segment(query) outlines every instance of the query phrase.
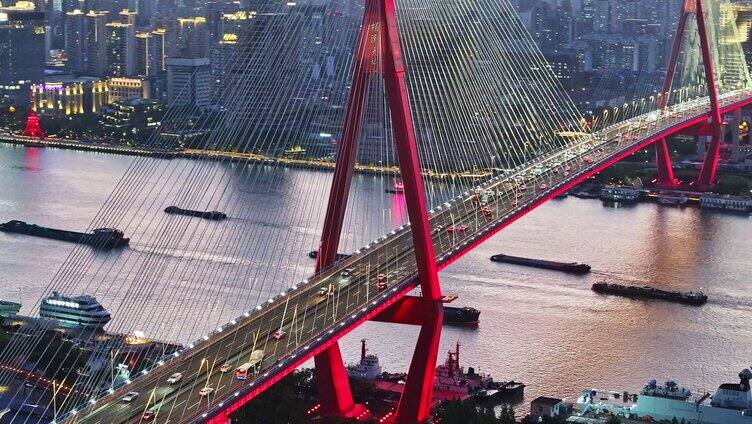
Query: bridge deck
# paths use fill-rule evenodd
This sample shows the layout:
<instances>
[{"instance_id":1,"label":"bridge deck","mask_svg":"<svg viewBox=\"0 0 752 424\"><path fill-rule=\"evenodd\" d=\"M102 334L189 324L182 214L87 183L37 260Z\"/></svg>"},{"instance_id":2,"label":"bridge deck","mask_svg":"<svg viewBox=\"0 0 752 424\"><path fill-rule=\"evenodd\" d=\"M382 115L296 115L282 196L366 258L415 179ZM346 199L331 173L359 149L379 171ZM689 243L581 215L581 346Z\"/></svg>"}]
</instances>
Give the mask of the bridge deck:
<instances>
[{"instance_id":1,"label":"bridge deck","mask_svg":"<svg viewBox=\"0 0 752 424\"><path fill-rule=\"evenodd\" d=\"M375 242L307 281L270 300L264 307L251 311L175 356L166 359L166 363L76 413L65 417L71 421L85 423L106 423L139 422L144 411L151 408L158 411L155 423L200 421L226 408L234 399L249 398L261 391L366 320L397 300L416 286L416 273L409 225ZM434 246L440 267L444 268L485 239L539 205L609 165L660 138L701 122L708 117L707 99L687 103L667 109L661 114L653 113L630 119L583 138L564 149L534 160L513 172L496 177L476 189L488 194L486 204L477 203L472 190L430 212ZM260 371L243 382L233 378L233 369L247 360L255 349L262 349L265 353ZM721 100L725 111L752 103L752 90L725 94ZM172 385L166 383L167 377L176 372L183 373L182 382ZM140 396L131 403L120 400L129 391L139 392ZM379 274L384 275L388 288L380 292L376 285ZM211 395L202 397L198 393L204 386L215 389ZM272 337L279 329L286 332L282 339ZM223 363L231 364L230 372L220 372ZM332 294L318 294L322 287L331 290Z\"/></svg>"}]
</instances>

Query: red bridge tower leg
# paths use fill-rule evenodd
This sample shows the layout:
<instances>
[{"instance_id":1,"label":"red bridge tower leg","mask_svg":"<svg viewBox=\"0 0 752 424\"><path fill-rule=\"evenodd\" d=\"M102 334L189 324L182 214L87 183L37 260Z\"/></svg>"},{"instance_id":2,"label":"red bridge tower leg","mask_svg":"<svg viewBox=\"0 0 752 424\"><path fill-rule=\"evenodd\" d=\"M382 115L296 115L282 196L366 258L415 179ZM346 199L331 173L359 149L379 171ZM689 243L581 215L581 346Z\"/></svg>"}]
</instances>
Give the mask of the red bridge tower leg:
<instances>
[{"instance_id":1,"label":"red bridge tower leg","mask_svg":"<svg viewBox=\"0 0 752 424\"><path fill-rule=\"evenodd\" d=\"M676 71L677 64L689 15L695 11L695 7L694 0L685 0L681 10L676 31L667 65L665 77L660 97L658 101L658 109L662 110L666 107ZM666 188L671 188L676 187L678 183L674 176L673 170L666 139L662 138L655 144L656 152L656 160L658 175L658 186Z\"/></svg>"},{"instance_id":2,"label":"red bridge tower leg","mask_svg":"<svg viewBox=\"0 0 752 424\"><path fill-rule=\"evenodd\" d=\"M690 14L695 14L697 23L707 87L710 99L712 140L707 152L697 183L697 187L702 190L710 188L714 183L720 151L723 124L718 102L718 95L715 77L714 64L708 34L703 0L685 0L679 18L677 29L667 67L667 71L658 105L658 109L664 109L667 104L676 69L687 22ZM656 154L658 173L658 184L662 187L674 187L678 184L674 176L665 138L658 141L656 145Z\"/></svg>"},{"instance_id":3,"label":"red bridge tower leg","mask_svg":"<svg viewBox=\"0 0 752 424\"><path fill-rule=\"evenodd\" d=\"M400 45L394 0L367 0L356 52L352 86L330 194L317 263L317 271L331 265L336 257L357 151L357 145L362 132L362 122L367 104L370 78L375 74L381 73L385 81L386 95L394 130L394 138L407 204L422 296L404 298L375 319L383 321L420 325L421 329L396 417L398 423L419 423L428 419L443 316L442 297L432 240L410 104L405 77L405 68ZM338 345L315 357L317 386L322 408L326 412L347 416L357 415L362 410L354 405Z\"/></svg>"},{"instance_id":4,"label":"red bridge tower leg","mask_svg":"<svg viewBox=\"0 0 752 424\"><path fill-rule=\"evenodd\" d=\"M718 94L715 77L714 65L707 27L703 0L696 0L696 13L698 29L702 53L703 63L708 91L710 99L711 117L712 139L707 151L697 182L698 189L703 190L711 188L714 184L720 152L720 145L722 141L723 129L723 120L720 110L718 100Z\"/></svg>"}]
</instances>

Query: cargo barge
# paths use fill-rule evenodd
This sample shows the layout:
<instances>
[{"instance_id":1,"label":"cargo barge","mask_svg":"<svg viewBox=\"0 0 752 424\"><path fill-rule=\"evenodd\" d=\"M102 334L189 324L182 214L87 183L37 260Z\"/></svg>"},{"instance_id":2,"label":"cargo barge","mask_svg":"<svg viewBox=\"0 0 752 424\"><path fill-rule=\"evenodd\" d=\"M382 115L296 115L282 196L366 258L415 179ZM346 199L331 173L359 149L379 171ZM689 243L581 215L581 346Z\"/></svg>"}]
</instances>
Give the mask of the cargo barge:
<instances>
[{"instance_id":1,"label":"cargo barge","mask_svg":"<svg viewBox=\"0 0 752 424\"><path fill-rule=\"evenodd\" d=\"M176 206L170 206L166 208L163 211L169 214L176 214L195 217L218 221L226 219L228 217L225 213L217 211L202 211L192 210L180 208Z\"/></svg>"},{"instance_id":2,"label":"cargo barge","mask_svg":"<svg viewBox=\"0 0 752 424\"><path fill-rule=\"evenodd\" d=\"M707 302L708 297L702 292L688 292L668 291L648 286L631 286L602 282L597 282L592 285L591 289L597 293L616 295L630 298L643 299L653 299L680 303L695 306L699 306Z\"/></svg>"},{"instance_id":3,"label":"cargo barge","mask_svg":"<svg viewBox=\"0 0 752 424\"><path fill-rule=\"evenodd\" d=\"M479 323L479 319L480 311L471 307L456 307L444 306L444 314L443 323L448 325L469 326L477 326Z\"/></svg>"},{"instance_id":4,"label":"cargo barge","mask_svg":"<svg viewBox=\"0 0 752 424\"><path fill-rule=\"evenodd\" d=\"M501 254L491 256L491 260L495 262L507 263L512 264L559 271L568 273L581 275L589 273L591 269L590 265L573 262L570 263L535 259Z\"/></svg>"},{"instance_id":5,"label":"cargo barge","mask_svg":"<svg viewBox=\"0 0 752 424\"><path fill-rule=\"evenodd\" d=\"M129 238L124 237L124 233L116 229L108 228L101 228L95 229L90 233L85 233L44 227L33 224L28 224L22 221L16 220L12 220L5 223L0 224L0 231L27 235L88 245L96 249L107 250L127 246L129 242Z\"/></svg>"}]
</instances>

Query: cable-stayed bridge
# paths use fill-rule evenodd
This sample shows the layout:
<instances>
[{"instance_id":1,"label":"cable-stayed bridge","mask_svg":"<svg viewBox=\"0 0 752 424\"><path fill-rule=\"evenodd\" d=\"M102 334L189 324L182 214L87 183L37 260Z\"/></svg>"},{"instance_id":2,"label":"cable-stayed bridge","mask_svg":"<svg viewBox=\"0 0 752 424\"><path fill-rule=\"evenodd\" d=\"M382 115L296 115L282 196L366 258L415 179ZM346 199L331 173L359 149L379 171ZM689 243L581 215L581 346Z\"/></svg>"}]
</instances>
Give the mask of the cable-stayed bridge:
<instances>
[{"instance_id":1,"label":"cable-stayed bridge","mask_svg":"<svg viewBox=\"0 0 752 424\"><path fill-rule=\"evenodd\" d=\"M257 140L246 151L285 150L284 140L306 137L294 129L343 126L337 141L337 161L314 275L300 282L281 266L264 270L263 279L283 280L279 292L180 350L165 355L120 386L107 389L108 375L75 376L77 391L69 391L59 406L55 395L50 406L53 421L89 423L140 422L152 410L155 422L226 422L228 415L306 361L315 357L318 393L325 411L355 418L365 411L352 400L336 341L367 320L412 324L422 327L396 418L400 422L422 422L427 417L445 299L436 274L479 243L541 204L620 159L657 142L660 183L675 184L664 138L677 133L709 134L713 137L698 185L713 185L724 115L752 103L749 78L730 78L723 69L739 75L738 61L719 70L717 84L712 52L723 42L722 31L706 31L704 0L685 1L663 92L638 93L633 102L604 110L590 122L578 116L506 2L407 3L404 7L389 0L367 1L358 31L333 18L321 28L301 23L312 17L340 17L335 11L310 9L300 13L260 10L227 70L236 87L223 93L222 105L229 112L217 124L215 115L203 116L186 105L164 124L182 142L192 137L207 137L208 144L227 149L239 140ZM358 227L358 221L346 212L354 165L364 138L375 138L384 144L380 153L385 162L399 163L410 220L366 245L347 240L348 227ZM169 174L183 171L136 162L92 224L127 225L134 220L123 204L133 206L134 191L150 193L139 199L138 211L152 208L159 198L242 208L224 197L227 189L208 192L203 181L214 177L199 164L190 171L192 178L168 188ZM154 290L163 272L178 273L158 256L129 253L125 261L100 263L75 251L49 289L75 288L80 268L93 267L96 271L86 275L90 288L114 284L110 269L133 274L142 291L168 298L172 285ZM493 170L494 177L472 184L457 184L450 196L440 196L431 187L430 171ZM189 227L184 218L168 218L152 238L158 254L171 251L185 233L220 230ZM327 45L325 70L314 64L311 79L290 71ZM4 358L27 358L35 341L22 340L4 352ZM255 357L261 360L242 381L234 377L234 369ZM697 22L695 45L683 43L684 27L692 16ZM357 47L352 54L341 54L335 47L350 35ZM323 202L315 198L290 204L290 214ZM219 270L209 269L197 282L213 283ZM279 242L268 235L256 248L270 249ZM355 252L342 260L335 260L341 244ZM139 310L138 302L124 302L123 311ZM128 403L121 400L129 391L140 394ZM61 367L57 364L37 364L37 370ZM281 34L303 33L300 39L278 37ZM152 311L153 321L171 310ZM190 121L190 127L178 128L181 118ZM182 379L171 384L168 380L176 372ZM161 219L139 212L138 219ZM339 56L344 66L330 66ZM699 51L689 58L680 51Z\"/></svg>"}]
</instances>

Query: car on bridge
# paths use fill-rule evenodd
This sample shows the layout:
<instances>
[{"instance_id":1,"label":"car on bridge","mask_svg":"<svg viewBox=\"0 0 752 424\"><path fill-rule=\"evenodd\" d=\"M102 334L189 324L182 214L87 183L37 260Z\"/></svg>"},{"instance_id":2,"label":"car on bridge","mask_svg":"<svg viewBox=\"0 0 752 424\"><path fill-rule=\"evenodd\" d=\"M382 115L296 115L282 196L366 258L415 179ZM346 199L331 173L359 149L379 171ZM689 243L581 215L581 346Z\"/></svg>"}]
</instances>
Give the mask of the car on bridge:
<instances>
[{"instance_id":1,"label":"car on bridge","mask_svg":"<svg viewBox=\"0 0 752 424\"><path fill-rule=\"evenodd\" d=\"M463 232L463 233L467 231L469 227L466 225L462 225L458 226L452 226L447 229L447 232L451 234L454 233L459 232Z\"/></svg>"},{"instance_id":2,"label":"car on bridge","mask_svg":"<svg viewBox=\"0 0 752 424\"><path fill-rule=\"evenodd\" d=\"M388 288L388 284L385 282L378 282L376 286L379 291L382 291L387 289Z\"/></svg>"},{"instance_id":3,"label":"car on bridge","mask_svg":"<svg viewBox=\"0 0 752 424\"><path fill-rule=\"evenodd\" d=\"M205 397L211 394L215 390L211 387L209 386L205 386L207 387L203 387L199 392L199 394L201 397Z\"/></svg>"},{"instance_id":4,"label":"car on bridge","mask_svg":"<svg viewBox=\"0 0 752 424\"><path fill-rule=\"evenodd\" d=\"M334 294L334 290L332 284L322 287L317 291L317 295L324 296L333 296Z\"/></svg>"},{"instance_id":5,"label":"car on bridge","mask_svg":"<svg viewBox=\"0 0 752 424\"><path fill-rule=\"evenodd\" d=\"M343 277L348 277L352 275L354 271L355 270L351 268L347 268L342 271L341 271L340 275Z\"/></svg>"},{"instance_id":6,"label":"car on bridge","mask_svg":"<svg viewBox=\"0 0 752 424\"><path fill-rule=\"evenodd\" d=\"M276 339L274 340L279 340L285 337L286 333L286 332L282 330L278 330L272 334L272 338Z\"/></svg>"},{"instance_id":7,"label":"car on bridge","mask_svg":"<svg viewBox=\"0 0 752 424\"><path fill-rule=\"evenodd\" d=\"M138 398L139 394L138 392L132 391L123 396L122 401L125 402L129 403L133 401L137 398Z\"/></svg>"},{"instance_id":8,"label":"car on bridge","mask_svg":"<svg viewBox=\"0 0 752 424\"><path fill-rule=\"evenodd\" d=\"M171 385L176 384L182 380L182 374L180 373L173 373L166 381L167 383Z\"/></svg>"},{"instance_id":9,"label":"car on bridge","mask_svg":"<svg viewBox=\"0 0 752 424\"><path fill-rule=\"evenodd\" d=\"M142 415L142 421L149 422L153 421L156 417L156 412L151 410L146 410Z\"/></svg>"},{"instance_id":10,"label":"car on bridge","mask_svg":"<svg viewBox=\"0 0 752 424\"><path fill-rule=\"evenodd\" d=\"M223 363L219 370L221 373L225 373L230 371L232 368L232 367L229 363L225 362L226 363Z\"/></svg>"}]
</instances>

